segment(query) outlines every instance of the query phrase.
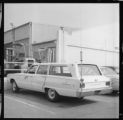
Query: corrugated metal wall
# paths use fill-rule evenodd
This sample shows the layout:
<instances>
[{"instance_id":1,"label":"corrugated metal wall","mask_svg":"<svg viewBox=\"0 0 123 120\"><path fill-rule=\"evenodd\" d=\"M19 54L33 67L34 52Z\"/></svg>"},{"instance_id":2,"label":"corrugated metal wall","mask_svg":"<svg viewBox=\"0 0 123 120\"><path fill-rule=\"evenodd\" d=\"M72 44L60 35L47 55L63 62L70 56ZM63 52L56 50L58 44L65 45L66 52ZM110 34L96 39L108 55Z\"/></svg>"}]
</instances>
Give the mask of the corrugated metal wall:
<instances>
[{"instance_id":1,"label":"corrugated metal wall","mask_svg":"<svg viewBox=\"0 0 123 120\"><path fill-rule=\"evenodd\" d=\"M33 43L38 43L50 41L58 39L57 38L57 32L59 27L51 25L46 25L34 23L32 23L32 43L35 44Z\"/></svg>"},{"instance_id":2,"label":"corrugated metal wall","mask_svg":"<svg viewBox=\"0 0 123 120\"><path fill-rule=\"evenodd\" d=\"M13 48L12 44L14 40L16 44L18 43L20 44L24 44L20 46L20 45L14 45L15 50L16 48L15 54L18 59L20 59L21 56L26 57L30 56L29 55L29 49L30 33L30 23L27 23L23 25L18 27L14 26L15 28L15 34L13 34L13 29L8 31L4 33L4 45L5 43L4 47L5 45L4 52L4 56L6 59L6 54L7 48Z\"/></svg>"},{"instance_id":3,"label":"corrugated metal wall","mask_svg":"<svg viewBox=\"0 0 123 120\"><path fill-rule=\"evenodd\" d=\"M31 37L30 36L29 32L30 26L29 28L29 23L25 24L16 28L16 25L15 28L15 40L21 40L27 38ZM8 43L13 41L13 32L12 34L13 30L8 30L10 31L6 31L4 34L4 44Z\"/></svg>"}]
</instances>

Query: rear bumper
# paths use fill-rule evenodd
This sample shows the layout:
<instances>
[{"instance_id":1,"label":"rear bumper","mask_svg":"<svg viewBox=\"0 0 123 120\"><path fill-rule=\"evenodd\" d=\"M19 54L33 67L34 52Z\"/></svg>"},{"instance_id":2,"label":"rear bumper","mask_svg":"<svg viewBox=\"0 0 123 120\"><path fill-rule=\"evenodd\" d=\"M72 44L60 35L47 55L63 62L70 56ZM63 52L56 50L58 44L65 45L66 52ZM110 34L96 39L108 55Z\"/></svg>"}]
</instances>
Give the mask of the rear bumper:
<instances>
[{"instance_id":1,"label":"rear bumper","mask_svg":"<svg viewBox=\"0 0 123 120\"><path fill-rule=\"evenodd\" d=\"M112 88L110 87L106 88L100 89L95 89L87 90L89 89L85 90L82 90L82 92L78 91L76 93L76 97L80 98L81 97L94 95L103 94L107 94L112 92Z\"/></svg>"}]
</instances>

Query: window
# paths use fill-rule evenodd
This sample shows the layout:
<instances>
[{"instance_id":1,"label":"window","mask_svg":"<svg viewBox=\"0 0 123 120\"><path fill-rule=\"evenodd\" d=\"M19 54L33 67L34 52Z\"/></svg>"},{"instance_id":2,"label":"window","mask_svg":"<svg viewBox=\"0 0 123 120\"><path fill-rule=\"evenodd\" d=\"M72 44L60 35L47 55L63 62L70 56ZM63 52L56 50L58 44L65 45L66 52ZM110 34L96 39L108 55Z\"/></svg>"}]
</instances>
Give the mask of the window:
<instances>
[{"instance_id":1,"label":"window","mask_svg":"<svg viewBox=\"0 0 123 120\"><path fill-rule=\"evenodd\" d=\"M28 67L30 67L34 62L34 60L30 60L26 61L28 62Z\"/></svg>"},{"instance_id":2,"label":"window","mask_svg":"<svg viewBox=\"0 0 123 120\"><path fill-rule=\"evenodd\" d=\"M63 76L72 77L72 76L67 66L51 66L50 68L49 75Z\"/></svg>"},{"instance_id":3,"label":"window","mask_svg":"<svg viewBox=\"0 0 123 120\"><path fill-rule=\"evenodd\" d=\"M65 66L61 68L63 68L63 73L70 73L69 69L66 65L66 68Z\"/></svg>"},{"instance_id":4,"label":"window","mask_svg":"<svg viewBox=\"0 0 123 120\"><path fill-rule=\"evenodd\" d=\"M60 66L51 66L50 69L49 74L52 75L60 75L61 74L61 70Z\"/></svg>"},{"instance_id":5,"label":"window","mask_svg":"<svg viewBox=\"0 0 123 120\"><path fill-rule=\"evenodd\" d=\"M116 73L119 74L119 68L115 68Z\"/></svg>"},{"instance_id":6,"label":"window","mask_svg":"<svg viewBox=\"0 0 123 120\"><path fill-rule=\"evenodd\" d=\"M45 65L40 65L38 70L37 73L38 74L47 74L47 67L49 66Z\"/></svg>"},{"instance_id":7,"label":"window","mask_svg":"<svg viewBox=\"0 0 123 120\"><path fill-rule=\"evenodd\" d=\"M13 60L14 52L13 48L7 48L6 51L6 57L7 61L12 61Z\"/></svg>"},{"instance_id":8,"label":"window","mask_svg":"<svg viewBox=\"0 0 123 120\"><path fill-rule=\"evenodd\" d=\"M110 68L100 68L103 74L106 75L116 75L116 72Z\"/></svg>"},{"instance_id":9,"label":"window","mask_svg":"<svg viewBox=\"0 0 123 120\"><path fill-rule=\"evenodd\" d=\"M39 65L34 65L32 66L31 66L29 70L28 69L27 73L35 74L36 70L38 66Z\"/></svg>"},{"instance_id":10,"label":"window","mask_svg":"<svg viewBox=\"0 0 123 120\"><path fill-rule=\"evenodd\" d=\"M100 75L99 69L98 69L96 65L82 65L80 64L78 65L79 67L80 76L81 74L84 75Z\"/></svg>"}]
</instances>

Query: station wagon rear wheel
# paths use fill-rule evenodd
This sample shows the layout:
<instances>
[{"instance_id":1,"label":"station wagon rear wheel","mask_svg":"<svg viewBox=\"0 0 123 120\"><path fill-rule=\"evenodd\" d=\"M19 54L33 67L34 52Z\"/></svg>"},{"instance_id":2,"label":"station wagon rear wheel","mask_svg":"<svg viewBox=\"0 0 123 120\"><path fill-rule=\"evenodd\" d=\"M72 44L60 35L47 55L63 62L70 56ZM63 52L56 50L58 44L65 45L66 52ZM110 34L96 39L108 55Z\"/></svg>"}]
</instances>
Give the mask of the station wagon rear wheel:
<instances>
[{"instance_id":1,"label":"station wagon rear wheel","mask_svg":"<svg viewBox=\"0 0 123 120\"><path fill-rule=\"evenodd\" d=\"M49 88L46 92L46 93L48 100L52 101L53 102L58 101L59 96L57 92L53 89Z\"/></svg>"},{"instance_id":2,"label":"station wagon rear wheel","mask_svg":"<svg viewBox=\"0 0 123 120\"><path fill-rule=\"evenodd\" d=\"M16 82L14 80L12 83L12 91L14 92L18 92L19 91L19 87L18 89Z\"/></svg>"}]
</instances>

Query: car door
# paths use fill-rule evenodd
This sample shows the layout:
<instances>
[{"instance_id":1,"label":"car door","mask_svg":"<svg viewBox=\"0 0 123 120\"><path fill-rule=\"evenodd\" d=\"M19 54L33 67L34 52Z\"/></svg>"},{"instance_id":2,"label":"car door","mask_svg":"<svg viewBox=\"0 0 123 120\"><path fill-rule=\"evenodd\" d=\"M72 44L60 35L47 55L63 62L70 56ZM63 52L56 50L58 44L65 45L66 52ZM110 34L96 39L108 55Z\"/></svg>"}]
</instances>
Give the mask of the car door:
<instances>
[{"instance_id":1,"label":"car door","mask_svg":"<svg viewBox=\"0 0 123 120\"><path fill-rule=\"evenodd\" d=\"M23 83L23 87L30 90L34 90L32 88L32 83L31 83L33 78L34 80L35 78L35 73L38 67L38 65L32 65L28 70L26 74L24 76Z\"/></svg>"},{"instance_id":2,"label":"car door","mask_svg":"<svg viewBox=\"0 0 123 120\"><path fill-rule=\"evenodd\" d=\"M27 73L16 73L14 76L14 78L19 88L26 88L25 83L25 76L27 76ZM13 77L13 76L12 75L12 77Z\"/></svg>"},{"instance_id":3,"label":"car door","mask_svg":"<svg viewBox=\"0 0 123 120\"><path fill-rule=\"evenodd\" d=\"M57 66L59 65L55 66L57 65L53 66L53 65L50 67L49 76L47 76L45 87L46 85L46 87L55 89L58 93L59 94L65 96L72 96L74 97L76 93L77 87L76 88L77 84L79 88L79 80L78 82L76 78L72 78L72 76L70 72L68 71L68 67L66 66ZM62 68L66 69L66 72L62 70L64 69Z\"/></svg>"},{"instance_id":4,"label":"car door","mask_svg":"<svg viewBox=\"0 0 123 120\"><path fill-rule=\"evenodd\" d=\"M33 90L43 92L44 91L43 86L44 86L47 74L48 65L39 65L39 66L37 70L35 75L33 75L29 78L31 81L32 88Z\"/></svg>"},{"instance_id":5,"label":"car door","mask_svg":"<svg viewBox=\"0 0 123 120\"><path fill-rule=\"evenodd\" d=\"M77 78L72 75L74 74L71 74L70 70L71 71L69 67L67 66L62 66L61 68L62 72L61 70L63 76L61 78L64 82L62 84L62 89L63 93L62 94L66 96L70 96L75 97L76 96L76 92L79 88L80 84L80 82L81 81L77 80Z\"/></svg>"}]
</instances>

